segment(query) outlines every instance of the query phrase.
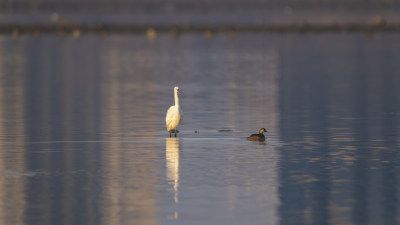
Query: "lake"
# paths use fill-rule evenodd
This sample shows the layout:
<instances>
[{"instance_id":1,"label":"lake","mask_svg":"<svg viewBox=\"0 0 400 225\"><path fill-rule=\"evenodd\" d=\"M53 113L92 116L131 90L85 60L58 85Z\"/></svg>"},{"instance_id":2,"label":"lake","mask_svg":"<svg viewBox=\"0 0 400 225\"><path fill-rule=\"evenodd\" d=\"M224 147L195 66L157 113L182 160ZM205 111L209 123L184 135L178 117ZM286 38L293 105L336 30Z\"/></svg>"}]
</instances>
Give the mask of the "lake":
<instances>
[{"instance_id":1,"label":"lake","mask_svg":"<svg viewBox=\"0 0 400 225\"><path fill-rule=\"evenodd\" d=\"M175 37L165 32L152 40L143 35L84 35L79 38L53 35L11 37L0 35L0 220L2 224L269 224L400 224L400 87L400 34L385 33L368 36L360 33L314 34L237 33L236 37L220 34L207 38L200 34L186 34ZM179 86L181 91L181 106L185 114L177 138L171 138L165 128L165 112L174 103L173 86ZM263 127L268 130L266 142L250 142L245 138Z\"/></svg>"}]
</instances>

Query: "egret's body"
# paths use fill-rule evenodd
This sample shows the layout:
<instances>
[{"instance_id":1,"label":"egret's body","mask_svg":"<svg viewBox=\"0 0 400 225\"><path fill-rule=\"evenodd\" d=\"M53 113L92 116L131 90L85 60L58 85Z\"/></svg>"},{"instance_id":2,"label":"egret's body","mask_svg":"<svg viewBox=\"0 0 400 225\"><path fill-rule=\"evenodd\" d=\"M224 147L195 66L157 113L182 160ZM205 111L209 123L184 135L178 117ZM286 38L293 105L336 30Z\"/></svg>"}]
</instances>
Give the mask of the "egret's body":
<instances>
[{"instance_id":1,"label":"egret's body","mask_svg":"<svg viewBox=\"0 0 400 225\"><path fill-rule=\"evenodd\" d=\"M179 88L177 87L174 88L174 93L175 105L171 106L168 110L166 116L166 126L167 130L170 134L170 138L171 136L171 135L173 132L175 136L175 138L178 131L177 128L180 123L182 119L183 113L179 105L179 97L178 92L179 94Z\"/></svg>"},{"instance_id":2,"label":"egret's body","mask_svg":"<svg viewBox=\"0 0 400 225\"><path fill-rule=\"evenodd\" d=\"M268 131L264 128L262 128L260 129L258 134L253 134L247 138L248 140L253 141L265 141L265 137L263 133Z\"/></svg>"}]
</instances>

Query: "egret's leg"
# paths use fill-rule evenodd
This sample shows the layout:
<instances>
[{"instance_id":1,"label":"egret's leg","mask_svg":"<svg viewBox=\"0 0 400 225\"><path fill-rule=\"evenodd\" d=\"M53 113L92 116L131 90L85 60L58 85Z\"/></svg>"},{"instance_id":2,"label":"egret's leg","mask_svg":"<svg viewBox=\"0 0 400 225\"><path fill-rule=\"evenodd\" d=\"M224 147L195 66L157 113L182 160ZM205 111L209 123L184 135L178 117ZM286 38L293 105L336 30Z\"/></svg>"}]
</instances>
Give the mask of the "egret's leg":
<instances>
[{"instance_id":1,"label":"egret's leg","mask_svg":"<svg viewBox=\"0 0 400 225\"><path fill-rule=\"evenodd\" d=\"M171 138L171 132L169 132L170 136Z\"/></svg>"},{"instance_id":2,"label":"egret's leg","mask_svg":"<svg viewBox=\"0 0 400 225\"><path fill-rule=\"evenodd\" d=\"M177 135L177 129L175 129L175 138Z\"/></svg>"}]
</instances>

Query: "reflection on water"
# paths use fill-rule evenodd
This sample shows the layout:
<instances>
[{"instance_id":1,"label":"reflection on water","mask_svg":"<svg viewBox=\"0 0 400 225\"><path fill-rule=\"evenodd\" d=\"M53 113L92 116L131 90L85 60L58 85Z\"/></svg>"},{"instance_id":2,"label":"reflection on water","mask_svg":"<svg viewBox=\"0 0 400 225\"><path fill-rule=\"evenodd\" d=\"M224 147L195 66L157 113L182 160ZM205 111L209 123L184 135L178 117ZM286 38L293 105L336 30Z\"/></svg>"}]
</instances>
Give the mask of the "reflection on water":
<instances>
[{"instance_id":1,"label":"reflection on water","mask_svg":"<svg viewBox=\"0 0 400 225\"><path fill-rule=\"evenodd\" d=\"M399 91L395 84L399 84L399 76L400 68L391 63L400 59L400 55L393 50L382 47L384 40L378 39L364 43L351 38L337 37L342 39L347 49L327 47L325 43L316 41L311 48L296 41L290 46L295 48L286 51L302 52L303 58L297 58L293 55L286 54L282 61L292 63L287 69L297 73L287 72L281 74L280 104L281 120L281 139L287 146L281 149L282 157L280 164L280 178L282 193L282 203L280 211L283 224L365 224L398 223L399 202L396 196L399 190L397 183L398 176L399 116ZM313 64L317 56L319 63ZM305 75L299 78L298 73ZM292 200L299 204L291 204ZM311 68L303 67L309 64ZM331 39L333 46L335 41Z\"/></svg>"},{"instance_id":2,"label":"reflection on water","mask_svg":"<svg viewBox=\"0 0 400 225\"><path fill-rule=\"evenodd\" d=\"M398 156L400 127L399 110L399 56L398 34L384 35L368 38L361 35L280 35L242 34L233 39L222 36L206 39L199 35L183 35L177 39L162 35L153 40L138 36L111 36L107 37L85 36L79 39L44 36L37 38L22 38L0 37L0 223L9 224L219 224L399 224L400 207L397 197L399 190L399 163ZM173 98L171 89L178 84L182 90L182 104L185 114L180 138L169 138L164 123L165 113ZM268 130L266 142L262 144L246 141L245 137L262 127Z\"/></svg>"},{"instance_id":3,"label":"reflection on water","mask_svg":"<svg viewBox=\"0 0 400 225\"><path fill-rule=\"evenodd\" d=\"M177 204L179 203L178 193L179 183L179 138L166 138L166 168L167 170L166 177L169 182L169 183L173 184L174 198L174 203ZM173 216L176 220L177 219L179 215L177 211L175 211Z\"/></svg>"},{"instance_id":4,"label":"reflection on water","mask_svg":"<svg viewBox=\"0 0 400 225\"><path fill-rule=\"evenodd\" d=\"M21 47L16 47L13 51L5 45L0 51L2 56L0 58L0 71L10 71L14 74L0 79L0 206L4 209L0 211L0 224L23 224L24 218L24 209L23 207L26 203L26 198L25 187L27 183L25 178L34 176L35 172L27 170L27 166L24 162L24 152L22 151L25 147L25 138L24 134L25 128L25 121L23 115L25 108L26 101L24 95L25 90L21 74L23 65L25 64L25 59L20 55Z\"/></svg>"}]
</instances>

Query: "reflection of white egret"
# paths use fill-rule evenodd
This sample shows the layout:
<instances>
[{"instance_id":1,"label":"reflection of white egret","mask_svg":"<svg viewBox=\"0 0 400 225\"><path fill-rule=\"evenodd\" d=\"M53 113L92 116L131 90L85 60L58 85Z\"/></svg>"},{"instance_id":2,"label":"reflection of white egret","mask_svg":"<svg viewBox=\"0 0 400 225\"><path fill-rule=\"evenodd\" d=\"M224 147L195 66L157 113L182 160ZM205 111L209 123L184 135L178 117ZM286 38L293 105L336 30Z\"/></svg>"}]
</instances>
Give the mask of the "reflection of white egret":
<instances>
[{"instance_id":1,"label":"reflection of white egret","mask_svg":"<svg viewBox=\"0 0 400 225\"><path fill-rule=\"evenodd\" d=\"M173 182L174 186L174 202L177 203L179 202L178 197L179 177L179 139L171 138L166 138L166 169L167 167L166 175L168 182Z\"/></svg>"},{"instance_id":2,"label":"reflection of white egret","mask_svg":"<svg viewBox=\"0 0 400 225\"><path fill-rule=\"evenodd\" d=\"M175 105L171 106L168 110L166 116L166 127L170 134L170 138L171 137L171 133L174 133L176 138L177 131L178 133L177 128L182 119L183 113L179 105L179 99L178 95L179 91L179 87L174 87L174 93Z\"/></svg>"}]
</instances>

